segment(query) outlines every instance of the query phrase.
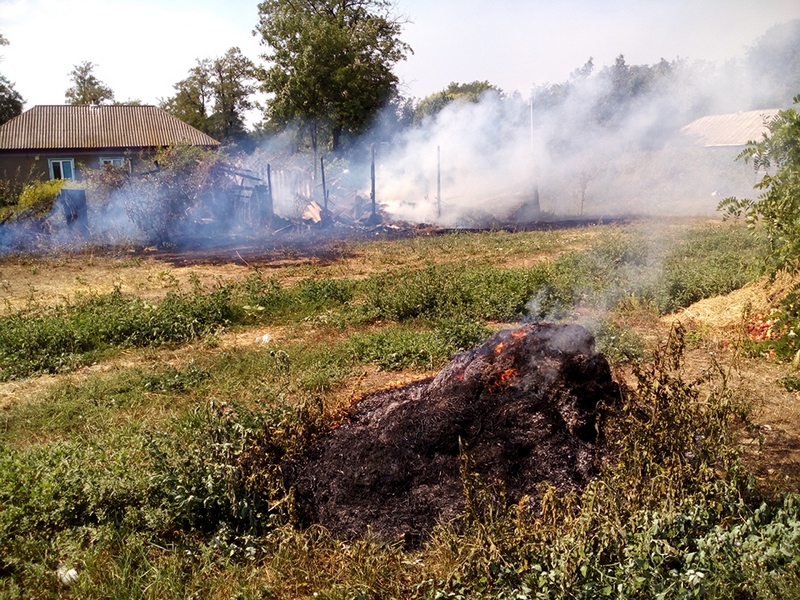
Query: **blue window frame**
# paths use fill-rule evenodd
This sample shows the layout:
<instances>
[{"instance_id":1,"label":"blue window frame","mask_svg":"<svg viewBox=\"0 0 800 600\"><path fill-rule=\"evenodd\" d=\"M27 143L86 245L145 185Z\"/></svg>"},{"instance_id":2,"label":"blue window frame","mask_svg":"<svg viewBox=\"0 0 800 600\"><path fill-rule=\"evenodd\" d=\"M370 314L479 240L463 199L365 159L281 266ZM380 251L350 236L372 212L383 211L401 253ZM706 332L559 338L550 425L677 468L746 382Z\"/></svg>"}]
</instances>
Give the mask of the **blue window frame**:
<instances>
[{"instance_id":1,"label":"blue window frame","mask_svg":"<svg viewBox=\"0 0 800 600\"><path fill-rule=\"evenodd\" d=\"M57 159L48 159L49 171L51 180L56 179L74 179L74 159L64 159L61 158Z\"/></svg>"}]
</instances>

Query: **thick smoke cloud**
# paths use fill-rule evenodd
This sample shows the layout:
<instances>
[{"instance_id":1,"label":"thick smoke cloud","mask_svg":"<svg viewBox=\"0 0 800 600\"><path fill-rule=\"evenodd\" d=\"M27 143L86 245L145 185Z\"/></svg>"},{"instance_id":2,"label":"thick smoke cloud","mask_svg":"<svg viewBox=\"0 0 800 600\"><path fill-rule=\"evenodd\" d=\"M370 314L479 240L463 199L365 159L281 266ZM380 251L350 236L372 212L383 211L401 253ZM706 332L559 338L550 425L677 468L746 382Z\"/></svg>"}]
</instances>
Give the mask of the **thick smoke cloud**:
<instances>
[{"instance_id":1,"label":"thick smoke cloud","mask_svg":"<svg viewBox=\"0 0 800 600\"><path fill-rule=\"evenodd\" d=\"M574 216L667 215L712 215L721 196L751 192L753 183L751 168L733 160L740 149L714 150L699 148L679 133L681 128L718 101L704 88L695 86L705 66L665 62L637 75L635 66L616 65L594 76L574 79L559 88L549 87L534 93L534 107L517 95L506 98L492 92L485 93L478 102L456 101L415 128L401 132L388 145L379 148L378 195L389 214L403 220L433 222L451 226L466 226L534 217L534 189L538 189L542 219ZM441 216L437 209L437 175L441 178ZM629 83L614 80L627 73ZM627 85L645 87L644 91L630 90Z\"/></svg>"}]
</instances>

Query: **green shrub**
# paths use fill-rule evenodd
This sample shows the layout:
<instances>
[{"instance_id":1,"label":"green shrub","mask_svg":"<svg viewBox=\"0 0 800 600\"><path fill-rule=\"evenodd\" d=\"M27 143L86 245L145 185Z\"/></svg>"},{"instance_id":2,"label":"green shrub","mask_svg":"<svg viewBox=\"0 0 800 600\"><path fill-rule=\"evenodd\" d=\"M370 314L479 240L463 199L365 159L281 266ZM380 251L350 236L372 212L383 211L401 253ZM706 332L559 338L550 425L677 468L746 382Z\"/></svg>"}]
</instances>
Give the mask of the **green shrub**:
<instances>
[{"instance_id":1,"label":"green shrub","mask_svg":"<svg viewBox=\"0 0 800 600\"><path fill-rule=\"evenodd\" d=\"M613 364L630 363L644 359L646 355L644 340L633 330L621 326L611 320L603 320L593 333L596 339L597 349Z\"/></svg>"},{"instance_id":2,"label":"green shrub","mask_svg":"<svg viewBox=\"0 0 800 600\"><path fill-rule=\"evenodd\" d=\"M299 321L326 309L335 308L352 301L354 292L354 284L346 280L330 279L305 279L290 287L284 287L275 279L264 279L259 271L247 278L238 286L237 295L250 319L256 321L276 322Z\"/></svg>"},{"instance_id":3,"label":"green shrub","mask_svg":"<svg viewBox=\"0 0 800 600\"><path fill-rule=\"evenodd\" d=\"M740 217L744 215L749 226L754 227L759 220L763 225L770 242L769 261L773 272L784 269L795 273L800 263L800 236L798 232L797 216L800 205L800 115L794 107L781 111L765 123L769 133L765 133L760 140L750 142L737 158L752 161L755 171L764 170L764 176L755 184L754 189L763 190L757 200L747 199L727 198L720 202L718 209L727 217ZM792 99L795 104L800 104L800 94Z\"/></svg>"},{"instance_id":4,"label":"green shrub","mask_svg":"<svg viewBox=\"0 0 800 600\"><path fill-rule=\"evenodd\" d=\"M56 179L48 181L38 181L25 185L20 194L17 204L19 209L35 209L39 212L48 213L53 204L58 194L68 180Z\"/></svg>"},{"instance_id":5,"label":"green shrub","mask_svg":"<svg viewBox=\"0 0 800 600\"><path fill-rule=\"evenodd\" d=\"M396 370L416 368L429 369L441 366L456 353L471 348L488 337L491 331L480 323L452 319L438 322L433 330L416 331L402 327L390 327L370 334L351 336L349 343L359 361L375 364L385 370Z\"/></svg>"},{"instance_id":6,"label":"green shrub","mask_svg":"<svg viewBox=\"0 0 800 600\"><path fill-rule=\"evenodd\" d=\"M363 312L372 318L403 322L414 319L423 319L431 321L459 318L469 320L509 320L518 318L526 313L526 305L540 286L547 281L546 268L526 269L501 269L489 266L438 265L416 270L409 270L391 274L375 275L363 282L359 289L364 295Z\"/></svg>"}]
</instances>

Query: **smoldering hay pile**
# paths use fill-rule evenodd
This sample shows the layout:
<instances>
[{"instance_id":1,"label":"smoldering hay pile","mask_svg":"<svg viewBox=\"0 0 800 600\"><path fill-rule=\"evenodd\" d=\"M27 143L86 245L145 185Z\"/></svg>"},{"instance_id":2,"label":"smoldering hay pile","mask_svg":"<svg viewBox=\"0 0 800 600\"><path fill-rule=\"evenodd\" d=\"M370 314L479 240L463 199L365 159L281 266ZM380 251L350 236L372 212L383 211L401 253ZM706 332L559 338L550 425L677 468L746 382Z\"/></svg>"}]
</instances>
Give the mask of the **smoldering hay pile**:
<instances>
[{"instance_id":1,"label":"smoldering hay pile","mask_svg":"<svg viewBox=\"0 0 800 600\"><path fill-rule=\"evenodd\" d=\"M321 437L303 459L283 462L285 484L294 488L299 516L306 526L318 522L340 537L351 540L372 531L387 539L421 540L439 520L450 520L464 510L464 490L460 466L463 452L468 454L472 469L484 483L501 485L509 502L518 502L526 495L536 499L540 482L547 481L561 493L583 488L597 472L597 458L603 451L602 408L618 406L621 390L612 379L607 360L595 350L592 334L579 325L537 323L499 332L477 348L459 354L433 379L373 394L357 404L346 422Z\"/></svg>"}]
</instances>

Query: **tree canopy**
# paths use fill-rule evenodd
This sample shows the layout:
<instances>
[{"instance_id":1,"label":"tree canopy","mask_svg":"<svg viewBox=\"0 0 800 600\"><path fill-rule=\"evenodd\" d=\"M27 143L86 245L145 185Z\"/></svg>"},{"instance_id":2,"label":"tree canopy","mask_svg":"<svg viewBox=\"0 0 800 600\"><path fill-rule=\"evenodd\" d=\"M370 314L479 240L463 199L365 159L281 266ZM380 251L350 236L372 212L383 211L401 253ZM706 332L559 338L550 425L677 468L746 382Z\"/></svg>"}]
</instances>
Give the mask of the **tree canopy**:
<instances>
[{"instance_id":1,"label":"tree canopy","mask_svg":"<svg viewBox=\"0 0 800 600\"><path fill-rule=\"evenodd\" d=\"M114 94L110 87L101 82L92 72L97 65L89 61L85 61L75 66L69 75L74 85L64 92L68 104L77 105L88 104L95 105L102 104L106 102L113 102L114 98Z\"/></svg>"},{"instance_id":2,"label":"tree canopy","mask_svg":"<svg viewBox=\"0 0 800 600\"><path fill-rule=\"evenodd\" d=\"M786 107L800 88L800 18L772 27L749 48L745 60L746 78L747 86L753 95L753 108L776 107Z\"/></svg>"},{"instance_id":3,"label":"tree canopy","mask_svg":"<svg viewBox=\"0 0 800 600\"><path fill-rule=\"evenodd\" d=\"M7 78L0 74L0 125L18 115L22 112L24 101L21 95L14 89L13 85ZM7 38L0 32L0 46L4 46L9 44Z\"/></svg>"},{"instance_id":4,"label":"tree canopy","mask_svg":"<svg viewBox=\"0 0 800 600\"><path fill-rule=\"evenodd\" d=\"M244 112L256 106L251 98L256 88L256 66L242 54L239 48L232 47L221 58L198 60L196 66L190 69L188 77L174 85L175 95L161 102L162 108L187 123L221 141L225 141L237 138L245 132L244 119Z\"/></svg>"},{"instance_id":5,"label":"tree canopy","mask_svg":"<svg viewBox=\"0 0 800 600\"><path fill-rule=\"evenodd\" d=\"M426 117L436 115L449 104L455 101L459 101L478 102L483 94L488 92L502 95L502 90L486 81L476 81L463 84L452 82L443 90L430 95L422 99L416 109L414 121L418 123Z\"/></svg>"},{"instance_id":6,"label":"tree canopy","mask_svg":"<svg viewBox=\"0 0 800 600\"><path fill-rule=\"evenodd\" d=\"M393 4L387 0L264 0L258 5L259 21L257 28L263 43L272 50L263 57L272 65L263 73L263 90L271 95L267 108L267 118L279 127L298 121L305 125L315 149L321 136L330 140L331 148L339 149L342 132L360 133L368 127L376 115L396 94L397 77L392 71L393 66L411 51L410 47L399 39L402 23L392 14Z\"/></svg>"}]
</instances>

